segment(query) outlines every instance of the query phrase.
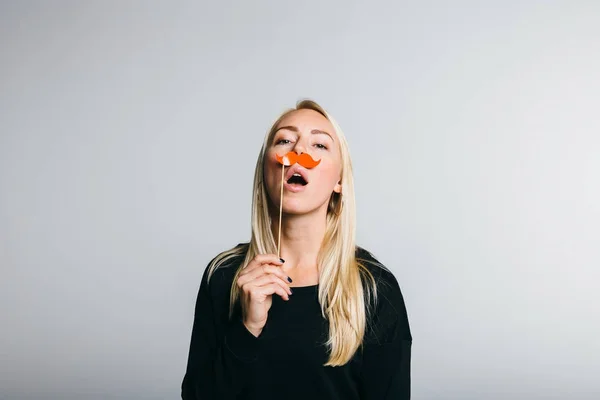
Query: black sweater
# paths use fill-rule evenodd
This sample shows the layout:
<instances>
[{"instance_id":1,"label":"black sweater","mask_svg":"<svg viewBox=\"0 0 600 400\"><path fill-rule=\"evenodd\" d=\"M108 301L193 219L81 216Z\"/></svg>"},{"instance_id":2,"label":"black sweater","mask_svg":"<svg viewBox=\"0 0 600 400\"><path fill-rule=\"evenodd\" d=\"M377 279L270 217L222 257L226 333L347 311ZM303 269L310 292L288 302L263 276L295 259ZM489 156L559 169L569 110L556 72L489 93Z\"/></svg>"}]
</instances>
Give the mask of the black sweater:
<instances>
[{"instance_id":1,"label":"black sweater","mask_svg":"<svg viewBox=\"0 0 600 400\"><path fill-rule=\"evenodd\" d=\"M349 363L340 367L324 367L328 357L326 345L329 324L322 316L318 298L318 286L292 287L293 293L287 302L274 294L267 322L258 338L252 335L242 323L239 303L235 308L234 318L229 318L229 294L235 272L244 259L240 256L218 268L207 284L207 270L201 282L196 304L187 369L182 384L182 400L274 399L333 400L371 399L376 400L402 400L410 398L410 371L412 338L403 297L394 275L384 267L365 263L376 279L378 292L376 307L369 320L364 342ZM365 260L375 260L369 252L357 247L357 258Z\"/></svg>"}]
</instances>

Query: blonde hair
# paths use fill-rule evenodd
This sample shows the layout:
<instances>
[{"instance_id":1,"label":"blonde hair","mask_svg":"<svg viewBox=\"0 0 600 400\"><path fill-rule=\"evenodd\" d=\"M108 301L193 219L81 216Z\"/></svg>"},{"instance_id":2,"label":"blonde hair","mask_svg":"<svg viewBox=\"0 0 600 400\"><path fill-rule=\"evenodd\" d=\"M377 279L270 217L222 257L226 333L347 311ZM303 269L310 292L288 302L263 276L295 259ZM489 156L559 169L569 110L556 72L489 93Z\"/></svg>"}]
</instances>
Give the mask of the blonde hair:
<instances>
[{"instance_id":1,"label":"blonde hair","mask_svg":"<svg viewBox=\"0 0 600 400\"><path fill-rule=\"evenodd\" d=\"M265 137L256 165L254 179L251 223L252 227L251 242L246 246L237 246L218 255L209 266L209 277L221 265L231 258L245 254L245 258L235 275L230 292L230 316L240 295L239 289L236 283L239 272L258 254L277 254L276 242L271 229L271 216L269 212L269 199L263 179L265 153L281 120L295 110L308 109L318 112L330 121L338 137L341 156L341 179L342 193L332 193L327 212L326 230L318 257L319 275L319 290L318 296L323 316L329 323L329 337L326 344L329 350L329 358L325 366L340 366L348 363L357 350L362 344L367 326L367 319L372 301L376 301L376 281L363 262L356 257L355 232L355 202L352 167L348 146L344 135L338 124L322 107L312 100L303 100L298 102L295 108L286 110L273 124Z\"/></svg>"}]
</instances>

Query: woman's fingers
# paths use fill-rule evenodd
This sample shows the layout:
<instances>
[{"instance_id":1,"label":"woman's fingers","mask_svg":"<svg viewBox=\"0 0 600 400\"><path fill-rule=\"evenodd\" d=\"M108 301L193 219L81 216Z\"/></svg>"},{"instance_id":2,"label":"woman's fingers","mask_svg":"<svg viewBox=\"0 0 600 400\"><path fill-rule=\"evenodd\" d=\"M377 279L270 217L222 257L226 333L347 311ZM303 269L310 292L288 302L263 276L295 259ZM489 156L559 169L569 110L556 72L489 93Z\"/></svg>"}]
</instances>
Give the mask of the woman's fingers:
<instances>
[{"instance_id":1,"label":"woman's fingers","mask_svg":"<svg viewBox=\"0 0 600 400\"><path fill-rule=\"evenodd\" d=\"M238 285L241 286L258 278L264 275L268 275L270 274L274 275L280 279L285 282L291 282L291 279L289 277L280 267L267 264L264 264L244 274L240 274L238 278Z\"/></svg>"},{"instance_id":2,"label":"woman's fingers","mask_svg":"<svg viewBox=\"0 0 600 400\"><path fill-rule=\"evenodd\" d=\"M285 290L282 287L282 286L277 283L271 283L263 286L257 287L256 288L257 292L265 296L271 295L273 294L277 294L285 300L289 300L289 297Z\"/></svg>"},{"instance_id":3,"label":"woman's fingers","mask_svg":"<svg viewBox=\"0 0 600 400\"><path fill-rule=\"evenodd\" d=\"M280 278L272 274L267 274L259 277L242 285L242 289L246 292L251 292L254 288L258 288L269 285L273 283L277 284L284 290L286 294L291 295L292 293L291 289L290 289L288 284Z\"/></svg>"},{"instance_id":4,"label":"woman's fingers","mask_svg":"<svg viewBox=\"0 0 600 400\"><path fill-rule=\"evenodd\" d=\"M280 258L273 254L261 254L256 256L255 256L253 260L243 269L240 275L246 274L261 266L265 264L270 264L282 267L283 263Z\"/></svg>"},{"instance_id":5,"label":"woman's fingers","mask_svg":"<svg viewBox=\"0 0 600 400\"><path fill-rule=\"evenodd\" d=\"M289 286L291 280L288 275L284 273L281 267L283 263L280 258L273 254L262 254L256 256L240 273L238 277L237 284L245 294L250 295L250 299L264 298L266 296L276 294L289 301L289 295L293 294Z\"/></svg>"}]
</instances>

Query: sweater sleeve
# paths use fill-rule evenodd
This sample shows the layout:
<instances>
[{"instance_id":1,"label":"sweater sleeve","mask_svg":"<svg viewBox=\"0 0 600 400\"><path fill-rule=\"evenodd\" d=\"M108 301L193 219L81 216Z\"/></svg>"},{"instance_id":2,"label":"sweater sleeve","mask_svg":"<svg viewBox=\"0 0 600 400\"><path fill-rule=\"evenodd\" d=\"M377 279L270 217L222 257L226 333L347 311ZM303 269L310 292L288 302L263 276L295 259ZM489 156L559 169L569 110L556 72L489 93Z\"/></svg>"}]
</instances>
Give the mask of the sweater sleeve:
<instances>
[{"instance_id":1,"label":"sweater sleeve","mask_svg":"<svg viewBox=\"0 0 600 400\"><path fill-rule=\"evenodd\" d=\"M219 323L220 317L215 311L215 306L207 281L207 271L205 271L197 297L186 372L181 386L181 396L183 400L224 400L235 399L243 389L248 379L248 371L252 366L257 355L259 340L246 329L239 313L224 325Z\"/></svg>"},{"instance_id":2,"label":"sweater sleeve","mask_svg":"<svg viewBox=\"0 0 600 400\"><path fill-rule=\"evenodd\" d=\"M409 400L411 395L411 356L412 338L405 303L397 281L390 272L386 272L379 278L377 301L375 310L370 328L363 346L363 351L360 386L361 390L361 399L370 400Z\"/></svg>"}]
</instances>

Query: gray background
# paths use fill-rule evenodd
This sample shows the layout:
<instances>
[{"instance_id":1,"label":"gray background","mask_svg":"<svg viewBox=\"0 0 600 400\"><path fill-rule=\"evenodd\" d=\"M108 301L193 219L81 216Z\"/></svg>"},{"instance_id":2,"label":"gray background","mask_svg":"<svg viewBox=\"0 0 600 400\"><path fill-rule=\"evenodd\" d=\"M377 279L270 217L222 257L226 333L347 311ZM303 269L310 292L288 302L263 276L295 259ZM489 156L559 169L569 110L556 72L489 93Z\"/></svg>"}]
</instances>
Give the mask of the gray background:
<instances>
[{"instance_id":1,"label":"gray background","mask_svg":"<svg viewBox=\"0 0 600 400\"><path fill-rule=\"evenodd\" d=\"M216 253L249 238L251 186L254 165L265 131L282 110L304 96L318 100L337 118L349 139L356 175L359 240L395 272L405 295L413 331L413 399L600 399L600 335L598 282L600 261L600 3L596 1L323 2L241 1L231 2L3 1L0 5L0 399L177 399L186 361L196 293L204 267Z\"/></svg>"}]
</instances>

